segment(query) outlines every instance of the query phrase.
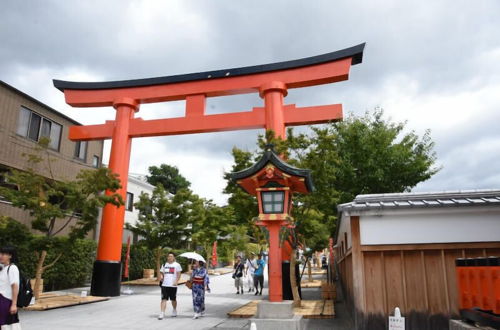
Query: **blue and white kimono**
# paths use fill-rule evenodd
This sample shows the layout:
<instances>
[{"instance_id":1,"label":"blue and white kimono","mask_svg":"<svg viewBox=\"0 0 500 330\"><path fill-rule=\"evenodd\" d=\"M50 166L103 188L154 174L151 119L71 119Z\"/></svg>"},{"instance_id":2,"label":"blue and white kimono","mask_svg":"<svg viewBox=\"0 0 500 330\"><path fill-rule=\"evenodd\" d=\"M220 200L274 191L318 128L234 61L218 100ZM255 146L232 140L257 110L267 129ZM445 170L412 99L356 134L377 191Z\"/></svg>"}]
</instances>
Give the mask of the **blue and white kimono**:
<instances>
[{"instance_id":1,"label":"blue and white kimono","mask_svg":"<svg viewBox=\"0 0 500 330\"><path fill-rule=\"evenodd\" d=\"M194 312L199 314L205 311L205 288L208 288L209 283L209 279L207 271L205 267L200 267L192 270L192 293Z\"/></svg>"}]
</instances>

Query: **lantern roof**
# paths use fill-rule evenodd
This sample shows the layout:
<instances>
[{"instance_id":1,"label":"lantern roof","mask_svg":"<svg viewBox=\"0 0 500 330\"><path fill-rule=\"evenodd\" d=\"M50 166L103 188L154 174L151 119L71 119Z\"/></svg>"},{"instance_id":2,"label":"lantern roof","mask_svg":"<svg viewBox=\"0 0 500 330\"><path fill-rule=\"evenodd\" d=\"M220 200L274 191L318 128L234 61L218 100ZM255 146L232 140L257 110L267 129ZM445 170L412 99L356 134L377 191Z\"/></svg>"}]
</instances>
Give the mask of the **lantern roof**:
<instances>
[{"instance_id":1,"label":"lantern roof","mask_svg":"<svg viewBox=\"0 0 500 330\"><path fill-rule=\"evenodd\" d=\"M276 154L271 145L269 145L260 160L250 167L242 171L231 173L232 180L239 184L244 190L253 195L256 194L256 188L272 186L274 182L279 182L278 185L287 186L293 191L304 193L312 192L314 189L310 170L297 168L287 163ZM266 173L270 168L273 172L272 174Z\"/></svg>"}]
</instances>

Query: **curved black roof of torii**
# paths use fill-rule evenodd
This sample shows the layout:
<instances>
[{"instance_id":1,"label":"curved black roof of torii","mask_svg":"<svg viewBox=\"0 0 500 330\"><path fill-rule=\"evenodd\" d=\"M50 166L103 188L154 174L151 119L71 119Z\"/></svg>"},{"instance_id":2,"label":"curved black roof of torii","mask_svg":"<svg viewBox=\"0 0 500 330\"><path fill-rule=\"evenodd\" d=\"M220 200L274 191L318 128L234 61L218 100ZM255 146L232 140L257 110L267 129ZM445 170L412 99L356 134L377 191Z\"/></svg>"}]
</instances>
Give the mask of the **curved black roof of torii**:
<instances>
[{"instance_id":1,"label":"curved black roof of torii","mask_svg":"<svg viewBox=\"0 0 500 330\"><path fill-rule=\"evenodd\" d=\"M290 69L325 63L347 58L352 57L352 65L362 63L363 51L366 43L363 43L352 47L320 55L295 60L259 65L219 70L195 73L150 78L127 80L99 82L76 82L57 80L53 80L54 86L63 92L66 89L82 90L107 89L148 86L173 83L204 80L209 79L248 75Z\"/></svg>"},{"instance_id":2,"label":"curved black roof of torii","mask_svg":"<svg viewBox=\"0 0 500 330\"><path fill-rule=\"evenodd\" d=\"M258 162L248 168L238 172L231 173L230 175L231 179L235 181L247 178L254 175L263 169L266 165L270 163L280 170L288 174L295 176L304 178L306 188L311 192L314 190L314 187L310 170L297 168L285 162L276 154L272 148L268 148Z\"/></svg>"}]
</instances>

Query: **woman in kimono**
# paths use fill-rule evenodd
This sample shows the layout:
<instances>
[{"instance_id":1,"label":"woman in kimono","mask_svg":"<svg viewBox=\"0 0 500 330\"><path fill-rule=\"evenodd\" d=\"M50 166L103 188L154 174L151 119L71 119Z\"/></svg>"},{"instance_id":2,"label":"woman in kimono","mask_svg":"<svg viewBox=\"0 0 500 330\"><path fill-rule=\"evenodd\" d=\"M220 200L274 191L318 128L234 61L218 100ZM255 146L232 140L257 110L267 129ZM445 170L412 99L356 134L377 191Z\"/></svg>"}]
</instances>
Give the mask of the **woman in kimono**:
<instances>
[{"instance_id":1,"label":"woman in kimono","mask_svg":"<svg viewBox=\"0 0 500 330\"><path fill-rule=\"evenodd\" d=\"M197 319L205 314L205 291L210 292L208 272L204 266L204 262L201 261L194 263L191 277L192 285L192 294L194 311L195 313L193 319Z\"/></svg>"}]
</instances>

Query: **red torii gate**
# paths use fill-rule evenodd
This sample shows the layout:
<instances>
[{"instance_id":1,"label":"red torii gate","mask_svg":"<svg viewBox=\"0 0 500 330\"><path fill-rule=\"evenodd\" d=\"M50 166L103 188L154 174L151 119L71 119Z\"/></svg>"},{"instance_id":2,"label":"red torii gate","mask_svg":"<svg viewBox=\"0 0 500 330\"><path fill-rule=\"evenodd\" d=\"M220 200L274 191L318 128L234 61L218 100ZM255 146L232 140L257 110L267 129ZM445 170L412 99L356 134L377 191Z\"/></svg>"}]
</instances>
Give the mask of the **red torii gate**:
<instances>
[{"instance_id":1,"label":"red torii gate","mask_svg":"<svg viewBox=\"0 0 500 330\"><path fill-rule=\"evenodd\" d=\"M125 200L132 138L200 133L263 128L274 131L277 137L285 138L285 127L292 126L323 123L342 119L342 104L298 108L294 105L284 105L283 100L287 93L288 89L305 87L347 80L351 65L361 63L365 44L359 45L338 51L317 56L290 61L262 65L181 75L121 81L99 82L73 82L54 80L54 86L64 92L66 102L75 107L92 107L113 106L116 110L116 119L101 125L70 126L69 138L74 141L112 139L109 168L121 178L122 187L118 192ZM96 259L93 270L91 294L99 296L116 296L120 294L122 236L125 210L124 206L118 207L108 204L104 208ZM256 107L247 112L206 115L205 110L206 97L211 97L251 93L257 93L264 99L264 107ZM162 102L186 100L186 111L184 117L152 120L145 120L133 117L141 104ZM281 260L270 260L270 271L281 272ZM274 264L280 265L278 270Z\"/></svg>"}]
</instances>

